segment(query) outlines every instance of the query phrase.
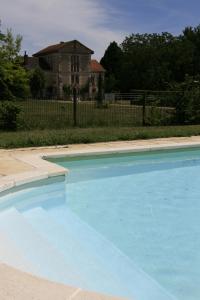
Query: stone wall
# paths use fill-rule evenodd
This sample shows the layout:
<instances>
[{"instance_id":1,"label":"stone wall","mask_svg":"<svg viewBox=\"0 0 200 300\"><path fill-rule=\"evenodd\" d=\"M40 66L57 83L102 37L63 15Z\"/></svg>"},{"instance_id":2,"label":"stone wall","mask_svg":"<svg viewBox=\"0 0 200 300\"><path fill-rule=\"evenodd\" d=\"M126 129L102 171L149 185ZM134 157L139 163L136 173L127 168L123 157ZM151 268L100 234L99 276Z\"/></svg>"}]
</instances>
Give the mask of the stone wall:
<instances>
[{"instance_id":1,"label":"stone wall","mask_svg":"<svg viewBox=\"0 0 200 300\"><path fill-rule=\"evenodd\" d=\"M98 87L97 81L98 73L94 74L91 73L91 56L94 52L77 41L65 42L67 43L62 42L57 45L59 49L53 52L48 52L48 53L40 51L33 57L32 64L34 61L34 67L38 62L38 66L45 72L46 82L44 94L48 97L49 96L56 97L62 99L64 98L63 86L72 87L70 88L76 87L80 90L88 85L88 89L88 94L90 94L92 90L89 86L91 86L91 79L92 75L95 79L94 83L96 91Z\"/></svg>"}]
</instances>

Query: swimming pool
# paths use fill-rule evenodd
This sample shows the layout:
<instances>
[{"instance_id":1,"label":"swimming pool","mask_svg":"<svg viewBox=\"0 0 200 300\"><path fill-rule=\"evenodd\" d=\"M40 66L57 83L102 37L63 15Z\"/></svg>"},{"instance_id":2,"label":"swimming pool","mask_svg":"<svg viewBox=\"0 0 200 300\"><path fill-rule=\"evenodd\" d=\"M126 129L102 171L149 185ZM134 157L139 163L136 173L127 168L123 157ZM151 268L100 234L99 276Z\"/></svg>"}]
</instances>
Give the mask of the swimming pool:
<instances>
[{"instance_id":1,"label":"swimming pool","mask_svg":"<svg viewBox=\"0 0 200 300\"><path fill-rule=\"evenodd\" d=\"M115 154L96 156L63 158L50 160L70 169L65 181L64 177L43 181L38 184L32 184L23 189L16 190L1 196L0 231L0 259L24 270L29 271L52 280L78 286L83 288L138 300L163 300L167 299L190 300L200 299L200 228L199 224L200 208L200 149L196 148L187 149L139 153Z\"/></svg>"}]
</instances>

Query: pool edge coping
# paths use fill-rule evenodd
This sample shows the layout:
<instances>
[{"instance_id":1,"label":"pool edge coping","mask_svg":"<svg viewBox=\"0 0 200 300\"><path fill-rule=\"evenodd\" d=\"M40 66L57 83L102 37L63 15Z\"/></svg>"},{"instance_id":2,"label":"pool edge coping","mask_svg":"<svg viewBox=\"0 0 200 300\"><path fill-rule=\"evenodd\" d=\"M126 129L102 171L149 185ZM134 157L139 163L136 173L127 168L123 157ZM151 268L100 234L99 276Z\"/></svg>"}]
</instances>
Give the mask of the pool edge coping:
<instances>
[{"instance_id":1,"label":"pool edge coping","mask_svg":"<svg viewBox=\"0 0 200 300\"><path fill-rule=\"evenodd\" d=\"M19 186L45 179L58 176L66 176L69 170L55 163L47 161L50 158L54 158L73 157L82 156L97 155L126 153L141 152L148 152L162 150L184 149L191 148L196 148L200 147L200 140L193 142L189 141L180 143L181 142L174 141L170 143L166 143L166 139L163 139L164 143L162 145L162 139L159 139L160 142L159 145L151 145L151 141L158 141L156 140L149 140L149 146L143 146L137 145L132 145L126 142L121 142L122 146L114 147L118 144L111 143L113 142L104 143L105 147L99 147L103 143L93 144L87 144L88 147L93 146L90 148L86 147L86 149L78 150L73 149L73 145L71 145L60 153L56 152L48 153L48 148L46 148L44 152L32 154L25 154L27 153L13 155L13 158L17 161L24 163L33 168L32 170L4 176L0 177L0 193L3 192L8 191L13 188ZM106 145L111 146L107 149ZM69 147L72 146L72 149Z\"/></svg>"}]
</instances>

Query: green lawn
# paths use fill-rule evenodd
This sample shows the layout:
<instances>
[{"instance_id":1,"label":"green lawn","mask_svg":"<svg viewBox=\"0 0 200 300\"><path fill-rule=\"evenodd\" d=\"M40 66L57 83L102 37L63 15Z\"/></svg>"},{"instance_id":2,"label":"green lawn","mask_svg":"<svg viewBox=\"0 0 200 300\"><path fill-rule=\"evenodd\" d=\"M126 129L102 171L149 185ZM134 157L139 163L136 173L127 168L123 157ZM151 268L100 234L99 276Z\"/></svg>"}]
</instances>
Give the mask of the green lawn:
<instances>
[{"instance_id":1,"label":"green lawn","mask_svg":"<svg viewBox=\"0 0 200 300\"><path fill-rule=\"evenodd\" d=\"M131 105L130 101L120 102L97 108L96 103L92 102L79 102L77 108L77 127L73 127L73 102L52 101L36 100L38 101L28 100L29 101L18 102L22 110L19 120L19 129L15 132L0 132L0 148L7 148L58 145L76 143L85 143L124 140L145 139L163 137L200 135L200 125L194 126L158 126L161 125L168 125L172 124L175 111L173 108L165 107L159 107L147 106L145 110L145 123L152 126L142 127L143 121L143 107L139 105Z\"/></svg>"},{"instance_id":2,"label":"green lawn","mask_svg":"<svg viewBox=\"0 0 200 300\"><path fill-rule=\"evenodd\" d=\"M129 127L89 128L78 128L60 129L54 130L50 129L40 130L23 131L11 132L0 132L0 148L11 148L24 147L39 146L62 145L76 143L87 143L109 141L126 140L145 139L167 137L179 137L196 135L200 135L200 125L196 125L194 126L174 126L152 127Z\"/></svg>"},{"instance_id":3,"label":"green lawn","mask_svg":"<svg viewBox=\"0 0 200 300\"><path fill-rule=\"evenodd\" d=\"M111 104L106 105L101 108L97 108L96 103L87 101L89 102L81 102L77 104L77 123L78 127L89 127L124 126L141 126L143 122L143 106L132 105L128 102L123 101L123 103ZM22 109L20 117L21 129L56 129L69 127L73 127L73 103L71 102L48 101L40 100L33 101L29 100L30 101L18 102ZM145 113L145 118L146 124L152 125L156 125L160 124L165 125L169 123L174 113L174 109L170 108L151 107L147 107Z\"/></svg>"}]
</instances>

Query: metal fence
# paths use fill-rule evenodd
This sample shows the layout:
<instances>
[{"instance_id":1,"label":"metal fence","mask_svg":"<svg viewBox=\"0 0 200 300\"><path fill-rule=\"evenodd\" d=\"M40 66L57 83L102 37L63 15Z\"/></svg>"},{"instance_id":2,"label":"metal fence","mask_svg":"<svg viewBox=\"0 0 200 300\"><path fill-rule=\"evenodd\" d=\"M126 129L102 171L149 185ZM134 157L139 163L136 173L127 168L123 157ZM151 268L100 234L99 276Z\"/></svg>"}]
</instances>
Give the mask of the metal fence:
<instances>
[{"instance_id":1,"label":"metal fence","mask_svg":"<svg viewBox=\"0 0 200 300\"><path fill-rule=\"evenodd\" d=\"M76 126L79 127L115 127L152 126L181 124L183 117L182 115L187 113L188 106L184 104L183 97L185 97L182 92L142 91L134 91L131 93L124 93L106 94L104 101L93 101L81 100L76 97L72 100L36 99L29 99L18 102L21 108L20 119L20 128L26 129L65 128ZM193 110L197 113L198 109L193 106Z\"/></svg>"}]
</instances>

